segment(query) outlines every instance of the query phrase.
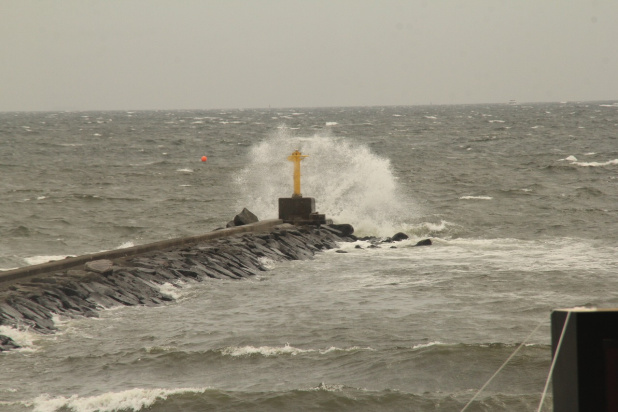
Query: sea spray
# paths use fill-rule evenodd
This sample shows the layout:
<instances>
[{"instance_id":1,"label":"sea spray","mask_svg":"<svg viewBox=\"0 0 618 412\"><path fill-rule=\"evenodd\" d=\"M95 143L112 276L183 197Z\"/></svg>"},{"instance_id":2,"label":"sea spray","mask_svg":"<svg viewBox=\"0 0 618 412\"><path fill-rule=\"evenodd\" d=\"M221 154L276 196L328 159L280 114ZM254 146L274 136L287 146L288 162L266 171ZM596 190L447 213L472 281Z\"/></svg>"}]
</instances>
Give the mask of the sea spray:
<instances>
[{"instance_id":1,"label":"sea spray","mask_svg":"<svg viewBox=\"0 0 618 412\"><path fill-rule=\"evenodd\" d=\"M343 138L318 135L311 137L294 136L288 128L280 128L273 136L253 146L248 155L248 164L238 175L236 180L240 187L241 197L238 208L247 206L262 219L276 217L278 213L278 197L291 197L293 190L293 164L286 159L296 149L308 156L301 164L301 192L303 196L316 198L316 210L337 223L350 223L355 227L357 234L388 236L402 229L403 225L414 218L416 209L414 202L406 198L399 189L389 161L371 152L368 147Z\"/></svg>"}]
</instances>

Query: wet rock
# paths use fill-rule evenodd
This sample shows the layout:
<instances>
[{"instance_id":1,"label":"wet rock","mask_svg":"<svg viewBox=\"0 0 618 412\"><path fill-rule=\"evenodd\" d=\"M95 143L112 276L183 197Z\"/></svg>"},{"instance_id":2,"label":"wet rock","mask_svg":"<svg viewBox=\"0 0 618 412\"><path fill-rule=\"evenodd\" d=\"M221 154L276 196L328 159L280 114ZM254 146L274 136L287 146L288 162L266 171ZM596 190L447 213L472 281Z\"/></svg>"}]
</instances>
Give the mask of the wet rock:
<instances>
[{"instance_id":1,"label":"wet rock","mask_svg":"<svg viewBox=\"0 0 618 412\"><path fill-rule=\"evenodd\" d=\"M36 277L36 278L31 279L30 282L34 283L49 284L54 284L57 282L55 278Z\"/></svg>"},{"instance_id":2,"label":"wet rock","mask_svg":"<svg viewBox=\"0 0 618 412\"><path fill-rule=\"evenodd\" d=\"M211 260L208 264L207 266L220 274L229 278L236 279L240 279L241 277L235 274L213 260Z\"/></svg>"},{"instance_id":3,"label":"wet rock","mask_svg":"<svg viewBox=\"0 0 618 412\"><path fill-rule=\"evenodd\" d=\"M236 266L230 265L227 269L241 278L247 277L249 276L249 272L247 272Z\"/></svg>"},{"instance_id":4,"label":"wet rock","mask_svg":"<svg viewBox=\"0 0 618 412\"><path fill-rule=\"evenodd\" d=\"M404 240L409 238L409 236L402 232L399 232L397 233L391 237L392 241L395 242Z\"/></svg>"},{"instance_id":5,"label":"wet rock","mask_svg":"<svg viewBox=\"0 0 618 412\"><path fill-rule=\"evenodd\" d=\"M30 300L19 297L14 297L10 304L25 317L29 319L34 320L38 318L44 318L50 319L51 315L40 305Z\"/></svg>"},{"instance_id":6,"label":"wet rock","mask_svg":"<svg viewBox=\"0 0 618 412\"><path fill-rule=\"evenodd\" d=\"M170 270L163 268L158 268L155 272L156 275L164 281L173 281L177 279L177 276Z\"/></svg>"},{"instance_id":7,"label":"wet rock","mask_svg":"<svg viewBox=\"0 0 618 412\"><path fill-rule=\"evenodd\" d=\"M324 231L328 233L333 234L339 237L343 237L344 236L343 232L336 228L332 226L335 226L333 225L321 225L320 227L320 231Z\"/></svg>"},{"instance_id":8,"label":"wet rock","mask_svg":"<svg viewBox=\"0 0 618 412\"><path fill-rule=\"evenodd\" d=\"M23 315L18 311L8 304L4 303L0 303L0 319L4 319L5 321L0 323L0 324L4 324L15 325L19 324L19 320L23 319Z\"/></svg>"},{"instance_id":9,"label":"wet rock","mask_svg":"<svg viewBox=\"0 0 618 412\"><path fill-rule=\"evenodd\" d=\"M208 277L221 280L228 278L215 270L211 268L207 267L204 267L204 271Z\"/></svg>"},{"instance_id":10,"label":"wet rock","mask_svg":"<svg viewBox=\"0 0 618 412\"><path fill-rule=\"evenodd\" d=\"M4 335L0 335L0 352L10 350L17 349L22 348L14 342L10 337Z\"/></svg>"},{"instance_id":11,"label":"wet rock","mask_svg":"<svg viewBox=\"0 0 618 412\"><path fill-rule=\"evenodd\" d=\"M323 225L322 227L326 226L330 228L332 228L340 232L342 237L347 237L353 234L354 233L354 229L352 225L348 224L332 224L328 225Z\"/></svg>"},{"instance_id":12,"label":"wet rock","mask_svg":"<svg viewBox=\"0 0 618 412\"><path fill-rule=\"evenodd\" d=\"M296 256L298 260L304 260L309 259L313 257L313 252L302 247L305 246L299 242L295 241L290 236L286 237L283 237L278 240L281 247L282 247L282 251L287 251L286 254Z\"/></svg>"},{"instance_id":13,"label":"wet rock","mask_svg":"<svg viewBox=\"0 0 618 412\"><path fill-rule=\"evenodd\" d=\"M115 292L110 286L100 282L91 282L83 285L89 292L89 298L99 306L105 308L111 308L119 305L119 302L110 296Z\"/></svg>"},{"instance_id":14,"label":"wet rock","mask_svg":"<svg viewBox=\"0 0 618 412\"><path fill-rule=\"evenodd\" d=\"M114 263L110 260L103 259L99 260L91 261L85 264L85 269L97 273L104 274L108 274L112 272Z\"/></svg>"},{"instance_id":15,"label":"wet rock","mask_svg":"<svg viewBox=\"0 0 618 412\"><path fill-rule=\"evenodd\" d=\"M236 226L239 226L257 222L259 221L258 217L247 209L243 207L243 210L239 214L235 216L233 221Z\"/></svg>"},{"instance_id":16,"label":"wet rock","mask_svg":"<svg viewBox=\"0 0 618 412\"><path fill-rule=\"evenodd\" d=\"M432 245L432 243L431 239L425 239L418 242L417 242L415 246L427 246Z\"/></svg>"},{"instance_id":17,"label":"wet rock","mask_svg":"<svg viewBox=\"0 0 618 412\"><path fill-rule=\"evenodd\" d=\"M227 228L245 225L252 223L258 222L259 220L257 216L251 212L247 208L243 208L243 209L240 213L236 215L232 221L228 222L226 226Z\"/></svg>"},{"instance_id":18,"label":"wet rock","mask_svg":"<svg viewBox=\"0 0 618 412\"><path fill-rule=\"evenodd\" d=\"M12 301L8 303L26 319L32 321L32 325L34 329L42 333L49 333L55 330L55 327L51 319L52 315L43 307L34 302L18 297L14 297Z\"/></svg>"},{"instance_id":19,"label":"wet rock","mask_svg":"<svg viewBox=\"0 0 618 412\"><path fill-rule=\"evenodd\" d=\"M46 291L43 295L36 298L36 302L47 309L52 313L57 313L59 314L64 312L65 308L61 300L56 296L50 292Z\"/></svg>"},{"instance_id":20,"label":"wet rock","mask_svg":"<svg viewBox=\"0 0 618 412\"><path fill-rule=\"evenodd\" d=\"M252 258L247 252L241 251L237 256L243 266L251 272L256 272L253 274L258 275L260 271L266 270L259 262L256 258Z\"/></svg>"},{"instance_id":21,"label":"wet rock","mask_svg":"<svg viewBox=\"0 0 618 412\"><path fill-rule=\"evenodd\" d=\"M200 279L200 275L197 271L184 269L177 269L175 270L179 273L184 277L188 277L191 278L198 280Z\"/></svg>"}]
</instances>

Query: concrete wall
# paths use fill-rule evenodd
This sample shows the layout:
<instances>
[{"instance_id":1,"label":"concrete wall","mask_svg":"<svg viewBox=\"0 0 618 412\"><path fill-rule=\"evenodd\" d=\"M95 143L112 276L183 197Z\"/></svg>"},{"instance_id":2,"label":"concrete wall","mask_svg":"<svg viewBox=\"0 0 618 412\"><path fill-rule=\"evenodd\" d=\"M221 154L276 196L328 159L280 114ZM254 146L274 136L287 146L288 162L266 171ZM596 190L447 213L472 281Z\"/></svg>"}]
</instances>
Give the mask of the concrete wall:
<instances>
[{"instance_id":1,"label":"concrete wall","mask_svg":"<svg viewBox=\"0 0 618 412\"><path fill-rule=\"evenodd\" d=\"M0 272L0 285L10 282L27 278L33 276L42 274L62 271L82 265L90 261L105 259L115 259L133 256L148 252L173 248L190 245L206 241L218 239L239 234L269 231L276 226L282 224L282 220L276 219L272 219L241 226L218 230L201 235L173 239L126 248L84 255L25 267L7 271Z\"/></svg>"}]
</instances>

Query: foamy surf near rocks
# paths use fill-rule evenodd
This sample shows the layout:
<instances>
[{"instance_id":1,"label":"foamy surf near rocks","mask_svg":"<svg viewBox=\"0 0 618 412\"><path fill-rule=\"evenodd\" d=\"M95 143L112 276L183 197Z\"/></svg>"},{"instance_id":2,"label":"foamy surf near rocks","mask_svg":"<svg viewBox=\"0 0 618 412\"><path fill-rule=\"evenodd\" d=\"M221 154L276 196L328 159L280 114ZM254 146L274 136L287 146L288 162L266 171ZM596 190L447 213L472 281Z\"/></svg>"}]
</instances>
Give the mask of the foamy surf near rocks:
<instances>
[{"instance_id":1,"label":"foamy surf near rocks","mask_svg":"<svg viewBox=\"0 0 618 412\"><path fill-rule=\"evenodd\" d=\"M371 244L367 248L379 248L381 244L400 242L409 239L408 235L402 232L398 232L391 237L383 238L376 237L372 236L362 237L357 240L367 241ZM432 240L428 238L419 241L413 245L414 247L419 246L429 246L433 244ZM356 248L363 248L359 245L356 245ZM391 246L391 248L396 248L396 246Z\"/></svg>"},{"instance_id":2,"label":"foamy surf near rocks","mask_svg":"<svg viewBox=\"0 0 618 412\"><path fill-rule=\"evenodd\" d=\"M97 310L120 306L157 305L174 300L172 296L162 291L162 285L169 284L175 285L180 281L239 280L257 275L266 270L264 258L274 261L311 259L320 250L338 248L338 242L355 241L351 225L294 226L289 224L281 224L266 232L236 234L190 245L162 250L155 250L130 257L91 260L78 267L41 274L16 281L0 282L0 325L47 334L56 332L53 316L59 315L71 318L80 317L98 317ZM0 351L19 347L9 337L0 337ZM244 213L251 220L250 214Z\"/></svg>"}]
</instances>

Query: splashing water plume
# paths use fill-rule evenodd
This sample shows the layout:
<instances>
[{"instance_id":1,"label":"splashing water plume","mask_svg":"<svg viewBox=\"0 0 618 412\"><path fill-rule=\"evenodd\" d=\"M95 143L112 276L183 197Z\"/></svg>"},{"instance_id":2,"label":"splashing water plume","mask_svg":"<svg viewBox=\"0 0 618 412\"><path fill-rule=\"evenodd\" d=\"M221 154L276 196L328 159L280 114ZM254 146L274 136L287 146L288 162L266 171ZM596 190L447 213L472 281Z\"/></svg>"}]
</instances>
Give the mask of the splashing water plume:
<instances>
[{"instance_id":1,"label":"splashing water plume","mask_svg":"<svg viewBox=\"0 0 618 412\"><path fill-rule=\"evenodd\" d=\"M293 190L293 164L286 159L296 149L309 156L302 164L301 192L304 197L315 197L317 211L324 214L336 223L351 223L355 228L357 233L386 236L400 230L402 223L411 219L415 206L399 192L389 161L374 154L364 145L352 144L340 138L322 136L302 137L293 136L288 129L282 128L275 135L251 148L247 167L240 172L237 179L241 194L240 207L247 206L262 219L275 218L278 214L278 197L291 197Z\"/></svg>"}]
</instances>

